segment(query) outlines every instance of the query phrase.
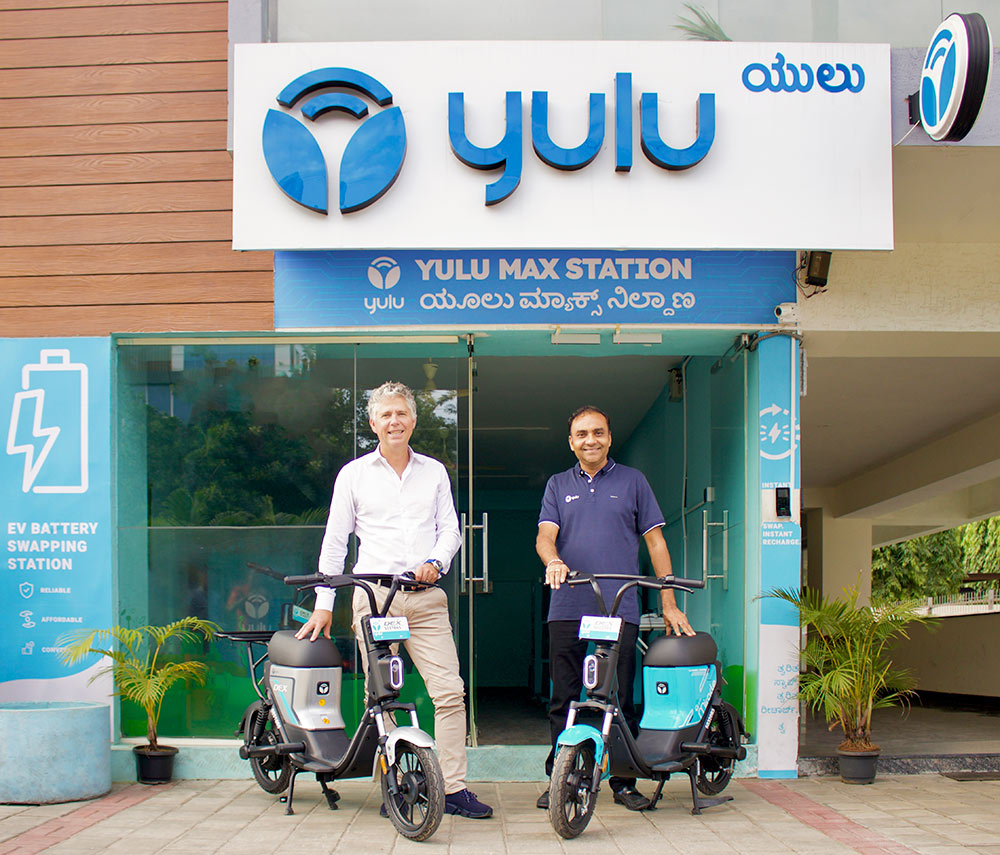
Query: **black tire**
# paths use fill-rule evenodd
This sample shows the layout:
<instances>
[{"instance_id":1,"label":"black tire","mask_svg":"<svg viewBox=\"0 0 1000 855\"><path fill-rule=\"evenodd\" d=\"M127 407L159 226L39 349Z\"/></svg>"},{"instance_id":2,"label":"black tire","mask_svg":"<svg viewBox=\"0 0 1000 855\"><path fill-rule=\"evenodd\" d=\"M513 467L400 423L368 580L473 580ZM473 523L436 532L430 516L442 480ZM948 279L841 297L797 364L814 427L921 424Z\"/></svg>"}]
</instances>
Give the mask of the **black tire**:
<instances>
[{"instance_id":1,"label":"black tire","mask_svg":"<svg viewBox=\"0 0 1000 855\"><path fill-rule=\"evenodd\" d=\"M251 757L249 760L254 777L260 787L269 794L280 794L286 790L292 775L292 767L288 755L274 755L267 757ZM244 719L244 742L247 747L278 744L280 740L274 728L266 706L263 701L257 701L248 709ZM258 735L257 730L263 718L263 727Z\"/></svg>"},{"instance_id":2,"label":"black tire","mask_svg":"<svg viewBox=\"0 0 1000 855\"><path fill-rule=\"evenodd\" d=\"M585 830L595 809L597 794L590 790L595 770L594 749L590 742L577 745L568 745L560 747L556 756L549 787L549 817L554 830L565 839L575 838Z\"/></svg>"},{"instance_id":3,"label":"black tire","mask_svg":"<svg viewBox=\"0 0 1000 855\"><path fill-rule=\"evenodd\" d=\"M701 756L698 760L697 788L702 793L710 796L723 792L731 779L735 764L735 759L709 756ZM707 741L714 746L730 748L737 748L740 744L740 730L736 711L730 704L723 702L717 707L709 732Z\"/></svg>"},{"instance_id":4,"label":"black tire","mask_svg":"<svg viewBox=\"0 0 1000 855\"><path fill-rule=\"evenodd\" d=\"M383 802L393 825L402 836L417 841L426 840L436 832L443 816L445 795L443 777L437 757L430 749L402 741L397 744L395 762L381 778L381 787ZM399 792L398 796L393 796L390 790L390 780L394 781Z\"/></svg>"}]
</instances>

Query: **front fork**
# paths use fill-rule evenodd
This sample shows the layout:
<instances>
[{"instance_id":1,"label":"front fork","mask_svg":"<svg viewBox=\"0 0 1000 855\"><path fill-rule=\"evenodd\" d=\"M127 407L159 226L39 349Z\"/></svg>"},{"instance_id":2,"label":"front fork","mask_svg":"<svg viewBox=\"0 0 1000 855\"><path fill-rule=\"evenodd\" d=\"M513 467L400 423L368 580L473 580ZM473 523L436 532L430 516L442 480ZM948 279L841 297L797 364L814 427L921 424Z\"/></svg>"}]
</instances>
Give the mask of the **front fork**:
<instances>
[{"instance_id":1,"label":"front fork","mask_svg":"<svg viewBox=\"0 0 1000 855\"><path fill-rule=\"evenodd\" d=\"M389 791L394 797L399 795L397 776L389 774L390 768L395 765L394 744L390 744L390 731L386 730L381 704L369 708L366 714L371 716L378 733L378 749L376 755L376 763L386 780ZM414 729L420 729L416 710L412 708L408 710L411 723L410 727Z\"/></svg>"}]
</instances>

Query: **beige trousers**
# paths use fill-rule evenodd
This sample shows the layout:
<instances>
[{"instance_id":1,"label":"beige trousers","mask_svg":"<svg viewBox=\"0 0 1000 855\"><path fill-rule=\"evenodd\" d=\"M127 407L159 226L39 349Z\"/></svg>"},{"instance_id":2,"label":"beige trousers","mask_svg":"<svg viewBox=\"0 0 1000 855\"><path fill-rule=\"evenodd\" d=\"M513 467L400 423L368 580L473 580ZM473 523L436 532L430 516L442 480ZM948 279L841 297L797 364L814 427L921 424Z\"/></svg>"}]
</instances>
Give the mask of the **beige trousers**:
<instances>
[{"instance_id":1,"label":"beige trousers","mask_svg":"<svg viewBox=\"0 0 1000 855\"><path fill-rule=\"evenodd\" d=\"M390 608L389 615L406 617L411 637L403 643L425 684L434 707L435 740L447 795L466 788L466 723L465 690L459 671L459 663L449 617L446 592L440 588L430 588L419 591L407 592L397 591ZM355 587L353 598L353 629L358 639L363 662L366 656L360 631L360 618L371 613L368 598L363 588ZM388 594L388 588L372 585L380 610Z\"/></svg>"}]
</instances>

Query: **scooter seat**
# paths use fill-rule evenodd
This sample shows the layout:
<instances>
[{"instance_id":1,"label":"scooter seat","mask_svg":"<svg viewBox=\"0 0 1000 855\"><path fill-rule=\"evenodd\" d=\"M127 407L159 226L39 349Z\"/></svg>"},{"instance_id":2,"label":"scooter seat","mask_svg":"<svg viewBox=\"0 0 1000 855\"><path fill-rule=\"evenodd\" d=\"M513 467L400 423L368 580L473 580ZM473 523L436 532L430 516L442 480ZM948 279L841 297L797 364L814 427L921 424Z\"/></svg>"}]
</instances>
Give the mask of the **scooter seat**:
<instances>
[{"instance_id":1,"label":"scooter seat","mask_svg":"<svg viewBox=\"0 0 1000 855\"><path fill-rule=\"evenodd\" d=\"M710 634L698 631L694 636L679 636L669 635L657 638L651 643L643 658L643 665L649 667L668 667L708 665L716 662L718 654L716 643Z\"/></svg>"},{"instance_id":2,"label":"scooter seat","mask_svg":"<svg viewBox=\"0 0 1000 855\"><path fill-rule=\"evenodd\" d=\"M268 656L271 664L292 667L319 668L342 667L342 657L333 641L322 636L311 642L307 639L296 639L294 630L276 631L268 644Z\"/></svg>"}]
</instances>

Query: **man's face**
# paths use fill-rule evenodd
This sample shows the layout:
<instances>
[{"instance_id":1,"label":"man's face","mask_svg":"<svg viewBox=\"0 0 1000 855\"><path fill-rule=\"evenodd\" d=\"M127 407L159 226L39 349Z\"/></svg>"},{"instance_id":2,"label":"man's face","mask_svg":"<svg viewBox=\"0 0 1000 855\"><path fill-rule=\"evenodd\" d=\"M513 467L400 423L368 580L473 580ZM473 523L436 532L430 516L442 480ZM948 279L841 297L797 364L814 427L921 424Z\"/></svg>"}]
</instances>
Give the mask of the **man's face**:
<instances>
[{"instance_id":1,"label":"man's face","mask_svg":"<svg viewBox=\"0 0 1000 855\"><path fill-rule=\"evenodd\" d=\"M585 412L572 421L569 444L584 469L596 471L603 467L606 461L611 444L611 436L609 426L604 416L593 412Z\"/></svg>"},{"instance_id":2,"label":"man's face","mask_svg":"<svg viewBox=\"0 0 1000 855\"><path fill-rule=\"evenodd\" d=\"M410 412L405 399L400 396L392 396L382 400L376 410L374 419L370 421L370 426L377 436L384 452L396 450L407 446L416 424L416 420Z\"/></svg>"}]
</instances>

